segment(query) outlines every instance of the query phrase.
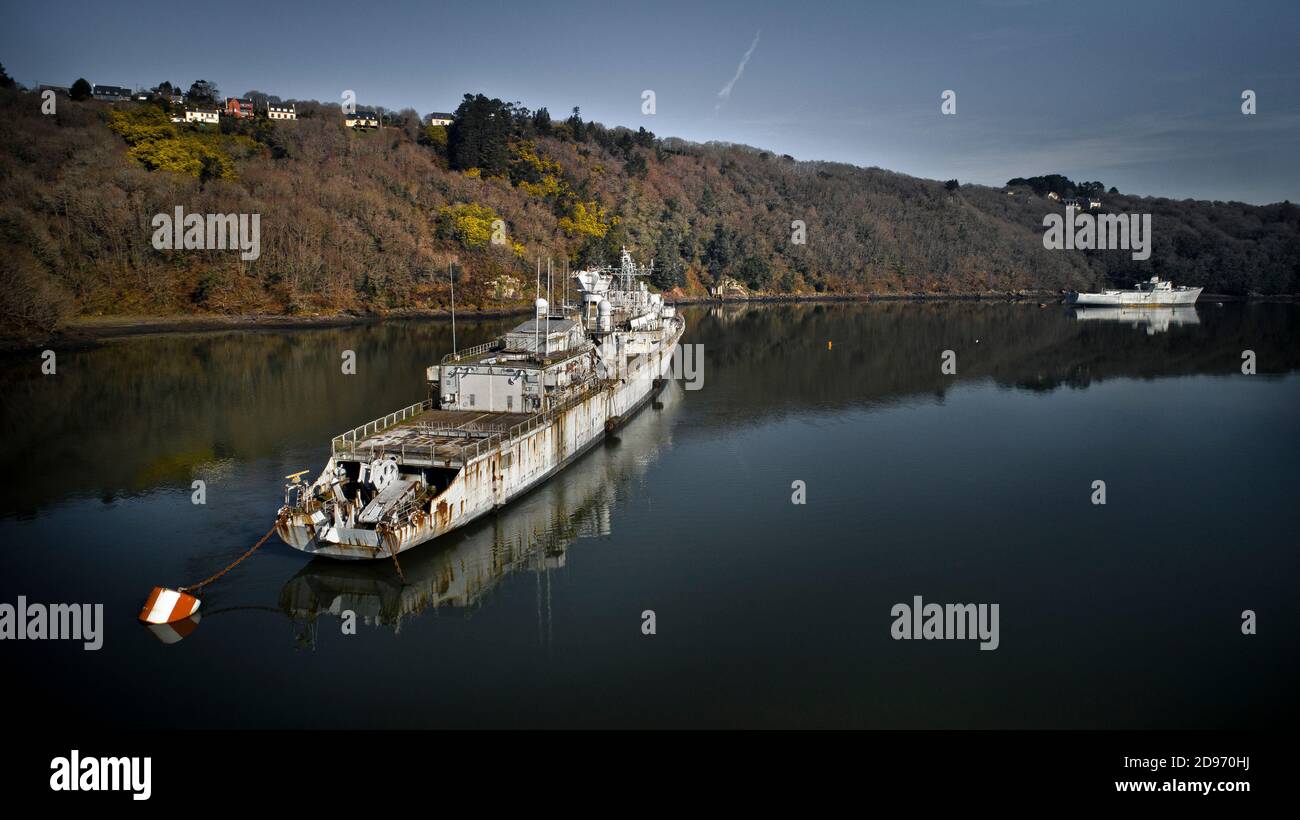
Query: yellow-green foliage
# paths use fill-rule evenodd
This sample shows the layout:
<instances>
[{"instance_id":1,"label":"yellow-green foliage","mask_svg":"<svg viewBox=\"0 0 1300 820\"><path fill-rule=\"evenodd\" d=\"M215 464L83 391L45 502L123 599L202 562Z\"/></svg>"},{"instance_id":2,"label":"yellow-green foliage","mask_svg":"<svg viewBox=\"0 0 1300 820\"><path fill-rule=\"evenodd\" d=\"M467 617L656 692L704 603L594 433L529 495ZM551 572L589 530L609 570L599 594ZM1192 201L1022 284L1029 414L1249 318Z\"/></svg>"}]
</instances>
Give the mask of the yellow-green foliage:
<instances>
[{"instance_id":1,"label":"yellow-green foliage","mask_svg":"<svg viewBox=\"0 0 1300 820\"><path fill-rule=\"evenodd\" d=\"M218 133L184 128L170 122L161 110L150 107L112 110L109 114L109 126L125 140L130 147L127 154L150 170L165 170L199 177L206 161L210 174L228 179L235 179L234 165L224 146L240 142L253 144L247 137L224 137Z\"/></svg>"},{"instance_id":2,"label":"yellow-green foliage","mask_svg":"<svg viewBox=\"0 0 1300 820\"><path fill-rule=\"evenodd\" d=\"M548 197L557 198L572 193L562 176L562 168L559 162L541 157L537 154L534 142L524 141L515 147L516 163L531 170L525 175L539 177L539 182L520 181L518 187L531 195L544 198Z\"/></svg>"},{"instance_id":3,"label":"yellow-green foliage","mask_svg":"<svg viewBox=\"0 0 1300 820\"><path fill-rule=\"evenodd\" d=\"M606 212L598 202L593 201L585 203L579 202L574 205L571 215L559 219L559 226L571 236L593 236L601 239L617 221L617 217L606 222Z\"/></svg>"},{"instance_id":4,"label":"yellow-green foliage","mask_svg":"<svg viewBox=\"0 0 1300 820\"><path fill-rule=\"evenodd\" d=\"M428 125L423 128L424 141L441 153L445 153L448 141L448 132L446 126L440 125Z\"/></svg>"},{"instance_id":5,"label":"yellow-green foliage","mask_svg":"<svg viewBox=\"0 0 1300 820\"><path fill-rule=\"evenodd\" d=\"M203 168L204 160L208 160L210 169L218 169L214 175L227 179L235 178L233 165L228 155L192 135L184 135L176 139L158 140L144 142L134 146L127 153L150 170L166 170L198 177Z\"/></svg>"},{"instance_id":6,"label":"yellow-green foliage","mask_svg":"<svg viewBox=\"0 0 1300 820\"><path fill-rule=\"evenodd\" d=\"M567 191L564 185L555 177L547 175L538 183L521 182L519 187L531 195L539 197L558 197Z\"/></svg>"},{"instance_id":7,"label":"yellow-green foliage","mask_svg":"<svg viewBox=\"0 0 1300 820\"><path fill-rule=\"evenodd\" d=\"M444 206L439 209L440 230L443 234L458 241L467 248L478 248L486 246L491 240L494 221L500 219L499 215L490 207L470 203L453 206Z\"/></svg>"}]
</instances>

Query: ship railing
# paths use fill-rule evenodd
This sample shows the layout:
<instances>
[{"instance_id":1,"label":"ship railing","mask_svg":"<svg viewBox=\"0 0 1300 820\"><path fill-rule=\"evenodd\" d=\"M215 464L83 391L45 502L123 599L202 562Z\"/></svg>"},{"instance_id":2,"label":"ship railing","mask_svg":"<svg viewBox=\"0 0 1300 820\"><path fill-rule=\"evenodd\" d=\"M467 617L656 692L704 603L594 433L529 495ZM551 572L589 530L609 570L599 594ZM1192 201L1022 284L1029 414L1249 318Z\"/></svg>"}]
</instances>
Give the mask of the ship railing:
<instances>
[{"instance_id":1,"label":"ship railing","mask_svg":"<svg viewBox=\"0 0 1300 820\"><path fill-rule=\"evenodd\" d=\"M406 501L393 509L383 516L383 519L393 524L399 524L405 521L415 512L424 508L427 503L427 498L418 497Z\"/></svg>"},{"instance_id":2,"label":"ship railing","mask_svg":"<svg viewBox=\"0 0 1300 820\"><path fill-rule=\"evenodd\" d=\"M462 465L467 464L473 459L500 446L503 439L501 433L495 433L485 438L480 438L472 444L463 445L460 449Z\"/></svg>"},{"instance_id":3,"label":"ship railing","mask_svg":"<svg viewBox=\"0 0 1300 820\"><path fill-rule=\"evenodd\" d=\"M343 455L351 459L370 462L391 456L403 463L411 463L421 459L425 460L432 466L441 465L451 467L454 463L454 456L438 455L438 444L419 444L403 442L393 445L368 445L361 447L345 447L337 451L335 455Z\"/></svg>"},{"instance_id":4,"label":"ship railing","mask_svg":"<svg viewBox=\"0 0 1300 820\"><path fill-rule=\"evenodd\" d=\"M550 422L563 413L590 397L599 387L600 380L598 376L592 375L572 387L568 399L511 427L504 433L497 433L470 444L464 445L461 449L461 463L466 464L483 454L514 442Z\"/></svg>"},{"instance_id":5,"label":"ship railing","mask_svg":"<svg viewBox=\"0 0 1300 820\"><path fill-rule=\"evenodd\" d=\"M467 427L452 427L438 426L430 424L417 425L421 433L442 438L471 438L482 434L480 431L476 431Z\"/></svg>"},{"instance_id":6,"label":"ship railing","mask_svg":"<svg viewBox=\"0 0 1300 820\"><path fill-rule=\"evenodd\" d=\"M331 523L333 522L335 507L337 506L337 502L332 496L321 504L319 510L325 517L325 519ZM305 509L305 504L303 506Z\"/></svg>"},{"instance_id":7,"label":"ship railing","mask_svg":"<svg viewBox=\"0 0 1300 820\"><path fill-rule=\"evenodd\" d=\"M309 500L312 498L311 489L311 485L301 481L298 483L286 485L285 490L285 506L294 509L305 509Z\"/></svg>"},{"instance_id":8,"label":"ship railing","mask_svg":"<svg viewBox=\"0 0 1300 820\"><path fill-rule=\"evenodd\" d=\"M474 357L487 352L500 348L503 344L503 340L499 338L492 341L444 355L441 361L442 365L453 361L458 361Z\"/></svg>"},{"instance_id":9,"label":"ship railing","mask_svg":"<svg viewBox=\"0 0 1300 820\"><path fill-rule=\"evenodd\" d=\"M332 442L332 454L365 452L372 458L395 454L402 458L427 455L431 464L438 461L435 446L401 443L397 447L371 445L363 449L357 447L361 440L411 419L432 408L432 400L425 400L369 422L334 438ZM465 464L487 452L527 435L589 397L600 385L601 380L598 374L592 374L569 389L569 398L511 427L506 431L492 433L460 448L461 463ZM445 428L431 431L439 435L456 436L473 435L470 430ZM460 355L473 355L470 348ZM496 342L480 347L487 349Z\"/></svg>"},{"instance_id":10,"label":"ship railing","mask_svg":"<svg viewBox=\"0 0 1300 820\"><path fill-rule=\"evenodd\" d=\"M356 445L360 440L389 428L393 427L419 415L432 407L432 401L428 399L409 406L371 421L335 437L331 443L332 454L337 454L344 451L355 450Z\"/></svg>"}]
</instances>

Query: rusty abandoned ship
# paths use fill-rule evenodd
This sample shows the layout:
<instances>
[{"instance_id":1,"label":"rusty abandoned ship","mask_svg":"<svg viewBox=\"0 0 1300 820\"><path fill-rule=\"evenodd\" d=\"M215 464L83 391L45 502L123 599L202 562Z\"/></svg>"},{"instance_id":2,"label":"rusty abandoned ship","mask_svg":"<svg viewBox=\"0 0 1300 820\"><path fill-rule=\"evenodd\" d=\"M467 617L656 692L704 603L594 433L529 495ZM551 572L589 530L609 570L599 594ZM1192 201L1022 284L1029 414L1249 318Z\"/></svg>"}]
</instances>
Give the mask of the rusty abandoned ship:
<instances>
[{"instance_id":1,"label":"rusty abandoned ship","mask_svg":"<svg viewBox=\"0 0 1300 820\"><path fill-rule=\"evenodd\" d=\"M533 318L490 343L449 354L426 371L431 397L333 438L331 455L320 475L309 483L299 474L288 486L275 529L286 543L309 554L341 559L380 559L392 556L458 528L505 505L567 466L635 413L653 396L669 375L685 326L683 317L637 279L650 272L623 249L620 267L582 270L573 274L581 304L554 311L539 294Z\"/></svg>"}]
</instances>

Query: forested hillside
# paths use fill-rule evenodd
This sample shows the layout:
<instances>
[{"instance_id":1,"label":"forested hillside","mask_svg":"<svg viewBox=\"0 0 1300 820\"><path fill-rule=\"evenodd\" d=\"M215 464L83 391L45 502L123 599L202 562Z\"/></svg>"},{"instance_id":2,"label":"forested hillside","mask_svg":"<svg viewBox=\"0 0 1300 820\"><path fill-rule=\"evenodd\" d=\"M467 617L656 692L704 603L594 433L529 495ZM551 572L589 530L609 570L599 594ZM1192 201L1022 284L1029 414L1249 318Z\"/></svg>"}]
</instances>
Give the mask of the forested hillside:
<instances>
[{"instance_id":1,"label":"forested hillside","mask_svg":"<svg viewBox=\"0 0 1300 820\"><path fill-rule=\"evenodd\" d=\"M536 257L553 257L560 266L615 261L623 244L657 268L653 287L698 296L725 277L761 294L965 294L1089 287L1158 275L1220 293L1300 293L1300 211L1290 203L1266 206L1143 198L1115 192L1100 194L1105 212L1153 213L1154 251L1149 261L1135 262L1127 251L1047 251L1041 243L1043 214L1061 209L1028 179L1004 189L920 179L874 168L802 161L743 146L690 143L584 121L578 113L554 122L548 113L467 94L451 127L423 126L415 111L400 112L375 131L347 129L337 106L298 102L296 122L222 119L220 127L173 123L164 104L58 100L57 113L43 116L36 93L0 88L0 233L7 246L0 258L0 308L9 335L55 330L74 317L120 314L264 313L306 315L440 309L449 303L448 269L454 266L458 307L502 308L529 300ZM187 213L260 213L260 256L245 262L237 251L155 250L153 218L179 206ZM791 241L794 220L806 225L806 243Z\"/></svg>"}]
</instances>

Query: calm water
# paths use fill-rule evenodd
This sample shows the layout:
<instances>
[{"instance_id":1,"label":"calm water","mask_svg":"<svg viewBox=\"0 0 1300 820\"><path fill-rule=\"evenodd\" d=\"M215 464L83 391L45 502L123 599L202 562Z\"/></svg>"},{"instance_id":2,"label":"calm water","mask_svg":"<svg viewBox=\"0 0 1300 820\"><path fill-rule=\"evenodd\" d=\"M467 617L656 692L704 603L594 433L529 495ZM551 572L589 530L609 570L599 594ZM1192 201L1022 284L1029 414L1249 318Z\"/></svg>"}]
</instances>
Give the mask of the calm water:
<instances>
[{"instance_id":1,"label":"calm water","mask_svg":"<svg viewBox=\"0 0 1300 820\"><path fill-rule=\"evenodd\" d=\"M554 726L1165 727L1296 725L1300 604L1296 597L1300 435L1300 305L1206 305L1167 327L1077 318L1059 305L887 304L690 309L687 341L704 345L704 389L670 388L618 435L500 515L402 556L405 586L389 565L312 562L276 540L205 595L203 622L184 642L165 646L134 619L151 585L193 583L236 557L271 526L286 474L322 465L331 435L424 397L423 368L451 347L448 327L430 322L339 329L137 338L59 357L57 376L39 376L35 355L2 362L5 490L0 495L0 602L103 602L105 648L88 653L72 642L6 642L0 646L10 678L24 682L21 726L328 727ZM973 641L892 641L890 608L917 595L929 602L999 603L1001 648L983 653ZM461 345L486 340L514 320L459 324ZM956 350L958 376L940 375L940 351ZM1257 352L1259 375L1240 374L1241 350ZM343 349L357 351L358 375L339 373ZM1242 610L1258 613L1258 635L1241 635ZM191 504L191 480L207 481L207 505ZM1107 505L1090 504L1093 480L1107 481ZM641 612L655 610L658 635L641 635ZM342 611L357 613L358 634L341 635ZM791 504L792 481L807 482L807 505Z\"/></svg>"}]
</instances>

